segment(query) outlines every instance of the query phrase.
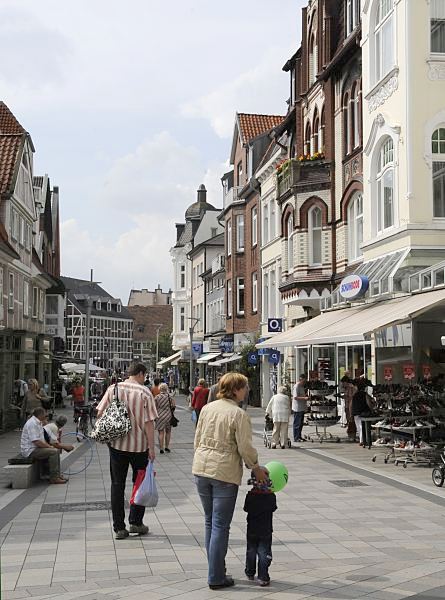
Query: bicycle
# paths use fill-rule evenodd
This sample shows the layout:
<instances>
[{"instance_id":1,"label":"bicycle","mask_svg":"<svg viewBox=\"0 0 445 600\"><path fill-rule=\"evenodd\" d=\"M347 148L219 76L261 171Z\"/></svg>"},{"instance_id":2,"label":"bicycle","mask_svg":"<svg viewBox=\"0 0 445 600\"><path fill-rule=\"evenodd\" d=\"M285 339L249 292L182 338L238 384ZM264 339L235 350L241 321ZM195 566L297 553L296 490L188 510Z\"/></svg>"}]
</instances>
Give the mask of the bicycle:
<instances>
[{"instance_id":1,"label":"bicycle","mask_svg":"<svg viewBox=\"0 0 445 600\"><path fill-rule=\"evenodd\" d=\"M444 483L445 479L445 454L443 451L440 455L440 458L443 464L439 466L433 468L432 473L432 480L435 486L440 487L442 487Z\"/></svg>"},{"instance_id":2,"label":"bicycle","mask_svg":"<svg viewBox=\"0 0 445 600\"><path fill-rule=\"evenodd\" d=\"M89 433L90 425L92 430L94 424L93 420L96 415L97 401L87 404L78 405L74 407L74 421L76 424L76 435L80 433L81 436L88 437Z\"/></svg>"}]
</instances>

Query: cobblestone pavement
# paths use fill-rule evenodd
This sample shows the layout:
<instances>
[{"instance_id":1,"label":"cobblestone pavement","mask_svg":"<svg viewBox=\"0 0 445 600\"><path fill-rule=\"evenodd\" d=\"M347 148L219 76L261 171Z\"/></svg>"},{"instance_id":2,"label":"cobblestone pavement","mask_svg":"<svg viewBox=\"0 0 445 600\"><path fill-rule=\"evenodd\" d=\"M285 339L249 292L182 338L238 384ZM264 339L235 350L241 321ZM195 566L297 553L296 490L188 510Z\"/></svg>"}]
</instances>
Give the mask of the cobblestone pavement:
<instances>
[{"instance_id":1,"label":"cobblestone pavement","mask_svg":"<svg viewBox=\"0 0 445 600\"><path fill-rule=\"evenodd\" d=\"M278 507L274 521L273 563L271 567L272 582L270 588L262 588L244 578L245 520L242 505L247 486L243 483L231 530L228 569L236 579L236 587L212 592L206 584L206 559L203 547L203 523L202 510L191 476L193 428L188 411L179 409L180 426L173 433L172 454L157 457L156 464L160 500L156 510L147 509L146 522L150 527L150 535L117 541L113 538L109 512L105 503L109 501L108 450L102 446L94 447L92 464L83 473L71 476L68 485L43 487L39 495L27 502L28 492L1 490L0 519L9 501L23 503L22 511L0 531L2 567L2 600L11 598L113 600L123 598L130 600L237 598L244 600L266 597L272 600L327 599L355 599L396 600L409 597L415 600L445 598L445 492L430 485L430 470L413 466L403 469L370 460L370 453L353 445L339 444L302 444L297 448L282 450L266 450L261 441L262 412L250 408L262 463L272 458L282 460L289 468L289 484L277 497ZM71 469L79 470L91 458L89 449Z\"/></svg>"}]
</instances>

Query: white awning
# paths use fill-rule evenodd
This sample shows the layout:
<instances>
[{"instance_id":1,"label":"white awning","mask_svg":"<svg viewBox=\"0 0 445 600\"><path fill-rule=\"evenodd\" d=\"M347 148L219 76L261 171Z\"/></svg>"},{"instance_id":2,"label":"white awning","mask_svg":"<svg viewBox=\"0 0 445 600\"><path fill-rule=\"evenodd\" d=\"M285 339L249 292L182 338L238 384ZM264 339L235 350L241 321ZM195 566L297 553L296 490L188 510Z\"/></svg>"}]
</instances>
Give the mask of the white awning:
<instances>
[{"instance_id":1,"label":"white awning","mask_svg":"<svg viewBox=\"0 0 445 600\"><path fill-rule=\"evenodd\" d=\"M215 353L210 353L204 354L199 357L196 362L199 364L205 364L221 355L220 351Z\"/></svg>"},{"instance_id":2,"label":"white awning","mask_svg":"<svg viewBox=\"0 0 445 600\"><path fill-rule=\"evenodd\" d=\"M350 308L326 312L287 331L257 345L257 348L275 348L344 342L365 341L367 335L382 328L401 322L409 320L441 303L445 303L445 288L431 292L415 294L369 304L355 306Z\"/></svg>"},{"instance_id":3,"label":"white awning","mask_svg":"<svg viewBox=\"0 0 445 600\"><path fill-rule=\"evenodd\" d=\"M179 351L174 354L166 358L164 358L157 363L157 368L159 368L166 365L170 363L174 360L180 358L181 354L181 351Z\"/></svg>"},{"instance_id":4,"label":"white awning","mask_svg":"<svg viewBox=\"0 0 445 600\"><path fill-rule=\"evenodd\" d=\"M233 353L217 361L212 362L209 366L220 366L229 363L238 361L241 359L241 355L237 353Z\"/></svg>"}]
</instances>

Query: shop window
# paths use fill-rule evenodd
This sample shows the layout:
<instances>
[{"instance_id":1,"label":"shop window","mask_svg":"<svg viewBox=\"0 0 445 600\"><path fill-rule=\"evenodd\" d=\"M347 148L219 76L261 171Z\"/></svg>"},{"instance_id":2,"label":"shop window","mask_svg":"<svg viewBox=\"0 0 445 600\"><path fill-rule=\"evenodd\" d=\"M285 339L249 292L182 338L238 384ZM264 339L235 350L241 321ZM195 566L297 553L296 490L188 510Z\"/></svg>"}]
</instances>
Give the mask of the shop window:
<instances>
[{"instance_id":1,"label":"shop window","mask_svg":"<svg viewBox=\"0 0 445 600\"><path fill-rule=\"evenodd\" d=\"M251 234L251 239L252 247L256 246L257 244L257 238L258 216L258 211L257 207L253 207L251 213L251 225L252 229Z\"/></svg>"},{"instance_id":2,"label":"shop window","mask_svg":"<svg viewBox=\"0 0 445 600\"><path fill-rule=\"evenodd\" d=\"M321 265L322 261L322 209L316 206L310 209L308 214L309 228L309 244L310 252L309 261L311 266Z\"/></svg>"},{"instance_id":3,"label":"shop window","mask_svg":"<svg viewBox=\"0 0 445 600\"><path fill-rule=\"evenodd\" d=\"M375 70L374 77L376 83L382 79L394 66L394 0L377 0L377 9L375 17L374 34L374 47L375 51L374 58L374 66Z\"/></svg>"},{"instance_id":4,"label":"shop window","mask_svg":"<svg viewBox=\"0 0 445 600\"><path fill-rule=\"evenodd\" d=\"M244 252L244 247L245 243L244 236L244 215L237 215L236 220L236 236L237 252Z\"/></svg>"},{"instance_id":5,"label":"shop window","mask_svg":"<svg viewBox=\"0 0 445 600\"><path fill-rule=\"evenodd\" d=\"M433 132L432 139L432 150L433 158L432 167L433 189L433 216L437 218L445 218L445 127L440 127Z\"/></svg>"},{"instance_id":6,"label":"shop window","mask_svg":"<svg viewBox=\"0 0 445 600\"><path fill-rule=\"evenodd\" d=\"M256 272L252 274L252 312L257 312L258 308L258 276Z\"/></svg>"},{"instance_id":7,"label":"shop window","mask_svg":"<svg viewBox=\"0 0 445 600\"><path fill-rule=\"evenodd\" d=\"M430 19L431 35L431 53L438 54L445 54L445 4L444 0L431 0L431 15Z\"/></svg>"},{"instance_id":8,"label":"shop window","mask_svg":"<svg viewBox=\"0 0 445 600\"><path fill-rule=\"evenodd\" d=\"M241 278L237 278L237 314L240 315L244 315L245 309L245 293L244 278L239 277Z\"/></svg>"},{"instance_id":9,"label":"shop window","mask_svg":"<svg viewBox=\"0 0 445 600\"><path fill-rule=\"evenodd\" d=\"M387 137L380 146L376 178L377 190L377 232L382 232L394 225L394 148L392 138Z\"/></svg>"},{"instance_id":10,"label":"shop window","mask_svg":"<svg viewBox=\"0 0 445 600\"><path fill-rule=\"evenodd\" d=\"M363 241L363 197L361 193L358 193L353 199L348 208L348 229L349 251L349 260L352 261L361 257L362 255L361 245Z\"/></svg>"}]
</instances>

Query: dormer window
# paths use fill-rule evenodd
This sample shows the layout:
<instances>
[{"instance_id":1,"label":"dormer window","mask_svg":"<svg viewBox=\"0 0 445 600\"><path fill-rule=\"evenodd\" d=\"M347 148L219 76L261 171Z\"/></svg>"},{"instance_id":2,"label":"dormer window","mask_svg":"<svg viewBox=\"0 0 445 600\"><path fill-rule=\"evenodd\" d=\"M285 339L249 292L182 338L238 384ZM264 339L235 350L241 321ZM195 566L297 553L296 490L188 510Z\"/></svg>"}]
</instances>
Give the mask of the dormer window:
<instances>
[{"instance_id":1,"label":"dormer window","mask_svg":"<svg viewBox=\"0 0 445 600\"><path fill-rule=\"evenodd\" d=\"M102 308L101 301L99 300L97 301L96 302L96 309L98 310L102 310Z\"/></svg>"},{"instance_id":2,"label":"dormer window","mask_svg":"<svg viewBox=\"0 0 445 600\"><path fill-rule=\"evenodd\" d=\"M112 306L110 301L108 301L107 304L107 311L110 312L111 312L111 306Z\"/></svg>"},{"instance_id":3,"label":"dormer window","mask_svg":"<svg viewBox=\"0 0 445 600\"><path fill-rule=\"evenodd\" d=\"M121 303L119 302L118 301L116 308L117 308L117 312L120 313L121 313L122 309Z\"/></svg>"}]
</instances>

